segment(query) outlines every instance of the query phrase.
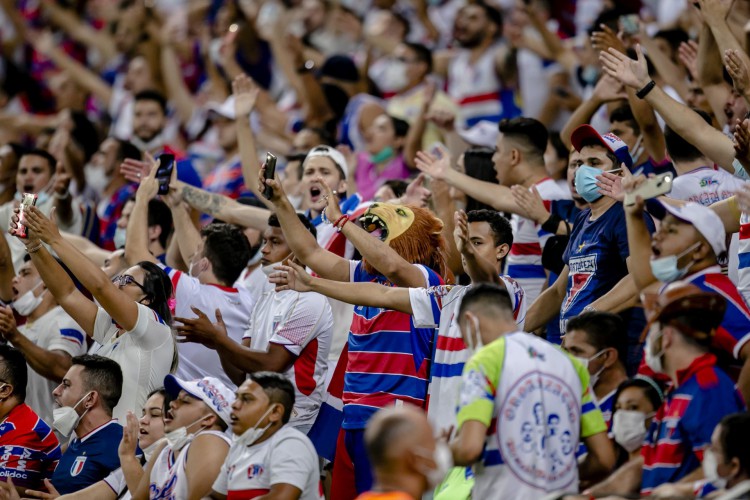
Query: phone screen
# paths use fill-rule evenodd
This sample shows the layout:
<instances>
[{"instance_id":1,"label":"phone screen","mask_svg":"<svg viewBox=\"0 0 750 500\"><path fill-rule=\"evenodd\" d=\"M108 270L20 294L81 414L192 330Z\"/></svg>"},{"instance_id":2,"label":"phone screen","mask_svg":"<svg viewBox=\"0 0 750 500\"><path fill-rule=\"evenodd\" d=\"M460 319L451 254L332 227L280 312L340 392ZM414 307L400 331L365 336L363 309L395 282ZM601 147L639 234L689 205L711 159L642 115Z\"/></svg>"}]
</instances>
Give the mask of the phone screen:
<instances>
[{"instance_id":1,"label":"phone screen","mask_svg":"<svg viewBox=\"0 0 750 500\"><path fill-rule=\"evenodd\" d=\"M275 172L277 157L270 153L267 153L266 158L264 176L265 180L273 179L275 176ZM266 185L264 191L264 197L270 199L272 195L272 188Z\"/></svg>"},{"instance_id":2,"label":"phone screen","mask_svg":"<svg viewBox=\"0 0 750 500\"><path fill-rule=\"evenodd\" d=\"M158 193L161 195L167 194L169 190L169 185L172 174L175 159L174 155L164 153L159 158L159 165L157 169L156 177L159 182L159 189Z\"/></svg>"}]
</instances>

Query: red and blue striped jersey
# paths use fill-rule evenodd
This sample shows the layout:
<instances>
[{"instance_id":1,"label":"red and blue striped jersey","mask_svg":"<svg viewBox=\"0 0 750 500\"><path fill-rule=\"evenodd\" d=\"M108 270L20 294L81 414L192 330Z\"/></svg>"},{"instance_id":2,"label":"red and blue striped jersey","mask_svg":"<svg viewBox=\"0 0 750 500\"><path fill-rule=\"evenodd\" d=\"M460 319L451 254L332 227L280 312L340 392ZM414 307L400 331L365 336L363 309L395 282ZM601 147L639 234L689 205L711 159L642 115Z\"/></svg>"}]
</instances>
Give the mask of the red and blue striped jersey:
<instances>
[{"instance_id":1,"label":"red and blue striped jersey","mask_svg":"<svg viewBox=\"0 0 750 500\"><path fill-rule=\"evenodd\" d=\"M645 496L661 484L676 482L701 466L704 450L710 445L712 432L721 419L726 415L744 410L745 406L731 379L721 370L715 366L717 358L711 354L704 354L693 361L688 368L677 373L678 384L667 394L664 404L657 410L641 453L644 459L641 493Z\"/></svg>"},{"instance_id":2,"label":"red and blue striped jersey","mask_svg":"<svg viewBox=\"0 0 750 500\"><path fill-rule=\"evenodd\" d=\"M252 193L246 188L239 157L239 155L225 160L216 165L203 180L203 186L206 191L227 196L233 199L246 195L250 195Z\"/></svg>"},{"instance_id":3,"label":"red and blue striped jersey","mask_svg":"<svg viewBox=\"0 0 750 500\"><path fill-rule=\"evenodd\" d=\"M0 477L6 479L11 478L16 486L39 490L43 484L43 479L50 478L61 456L61 450L57 438L49 426L26 404L20 404L12 409L0 426Z\"/></svg>"},{"instance_id":4,"label":"red and blue striped jersey","mask_svg":"<svg viewBox=\"0 0 750 500\"><path fill-rule=\"evenodd\" d=\"M435 328L415 328L411 315L391 310L374 307L355 306L348 342L348 360L344 383L343 401L344 405L343 429L363 429L371 416L379 409L400 401L423 407L427 392L431 343L435 334ZM368 274L361 262L352 261L350 274L352 282L372 282L388 286L394 286L385 276ZM441 278L433 271L421 265L416 265L424 274L426 288L443 284Z\"/></svg>"}]
</instances>

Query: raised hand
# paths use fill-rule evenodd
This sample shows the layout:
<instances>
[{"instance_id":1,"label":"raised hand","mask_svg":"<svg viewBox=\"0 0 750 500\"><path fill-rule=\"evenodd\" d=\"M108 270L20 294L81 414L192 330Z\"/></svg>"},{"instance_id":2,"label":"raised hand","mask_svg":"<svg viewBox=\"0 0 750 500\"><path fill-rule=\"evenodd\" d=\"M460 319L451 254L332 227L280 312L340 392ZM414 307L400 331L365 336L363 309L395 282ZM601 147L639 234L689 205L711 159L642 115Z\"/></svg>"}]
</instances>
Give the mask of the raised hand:
<instances>
[{"instance_id":1,"label":"raised hand","mask_svg":"<svg viewBox=\"0 0 750 500\"><path fill-rule=\"evenodd\" d=\"M462 210L454 212L454 238L457 250L462 254L473 251L469 240L468 227L468 218L466 212Z\"/></svg>"},{"instance_id":2,"label":"raised hand","mask_svg":"<svg viewBox=\"0 0 750 500\"><path fill-rule=\"evenodd\" d=\"M704 20L709 25L716 25L725 21L732 6L733 0L698 0L698 4Z\"/></svg>"},{"instance_id":3,"label":"raised hand","mask_svg":"<svg viewBox=\"0 0 750 500\"><path fill-rule=\"evenodd\" d=\"M123 435L118 448L118 455L122 461L125 458L134 456L138 445L139 427L137 419L135 415L132 411L128 411L126 415L126 424L123 429Z\"/></svg>"},{"instance_id":4,"label":"raised hand","mask_svg":"<svg viewBox=\"0 0 750 500\"><path fill-rule=\"evenodd\" d=\"M415 164L420 171L428 175L434 179L443 180L445 179L451 169L450 162L450 153L442 148L440 150L441 155L440 159L425 151L418 151L415 160Z\"/></svg>"},{"instance_id":5,"label":"raised hand","mask_svg":"<svg viewBox=\"0 0 750 500\"><path fill-rule=\"evenodd\" d=\"M142 179L148 175L153 167L153 161L145 161L126 158L120 166L120 171L127 180L139 184Z\"/></svg>"},{"instance_id":6,"label":"raised hand","mask_svg":"<svg viewBox=\"0 0 750 500\"><path fill-rule=\"evenodd\" d=\"M599 193L603 195L611 198L619 202L624 202L625 194L622 187L622 177L610 172L601 172L603 173L597 176L597 185L599 188Z\"/></svg>"},{"instance_id":7,"label":"raised hand","mask_svg":"<svg viewBox=\"0 0 750 500\"><path fill-rule=\"evenodd\" d=\"M32 232L34 236L43 242L49 245L62 238L55 220L55 216L56 206L51 209L49 218L43 214L41 210L34 205L24 211L25 219L25 224L28 230Z\"/></svg>"},{"instance_id":8,"label":"raised hand","mask_svg":"<svg viewBox=\"0 0 750 500\"><path fill-rule=\"evenodd\" d=\"M636 45L637 60L630 59L627 55L610 48L608 51L600 53L600 60L603 66L605 72L623 84L635 89L639 90L649 83L650 79L648 72L647 63L641 49L640 44Z\"/></svg>"},{"instance_id":9,"label":"raised hand","mask_svg":"<svg viewBox=\"0 0 750 500\"><path fill-rule=\"evenodd\" d=\"M735 89L739 94L744 95L750 86L750 75L747 67L738 50L729 49L724 52L723 62L728 72L733 81L733 85Z\"/></svg>"},{"instance_id":10,"label":"raised hand","mask_svg":"<svg viewBox=\"0 0 750 500\"><path fill-rule=\"evenodd\" d=\"M149 165L147 169L148 173L146 176L140 179L140 184L136 192L136 197L143 198L147 200L151 200L158 194L159 186L159 182L156 178L156 175L158 162L147 152L145 155L147 164Z\"/></svg>"},{"instance_id":11,"label":"raised hand","mask_svg":"<svg viewBox=\"0 0 750 500\"><path fill-rule=\"evenodd\" d=\"M641 214L645 207L645 200L639 195L633 196L634 191L647 180L646 176L642 174L635 176L633 176L629 169L623 164L621 165L623 176L621 182L622 191L624 192L624 207L627 212L633 214Z\"/></svg>"},{"instance_id":12,"label":"raised hand","mask_svg":"<svg viewBox=\"0 0 750 500\"><path fill-rule=\"evenodd\" d=\"M269 199L273 204L278 205L282 204L285 200L288 201L280 182L277 173L275 178L266 180L265 177L265 172L266 166L264 163L259 170L259 193L264 193L266 186L271 187L271 196Z\"/></svg>"},{"instance_id":13,"label":"raised hand","mask_svg":"<svg viewBox=\"0 0 750 500\"><path fill-rule=\"evenodd\" d=\"M8 342L14 343L20 333L17 329L17 325L13 311L9 306L0 306L0 335Z\"/></svg>"},{"instance_id":14,"label":"raised hand","mask_svg":"<svg viewBox=\"0 0 750 500\"><path fill-rule=\"evenodd\" d=\"M269 282L276 284L275 292L287 290L293 290L299 292L307 292L312 290L311 284L314 278L306 272L305 268L297 264L290 259L286 265L280 265L274 267L275 272L269 276Z\"/></svg>"},{"instance_id":15,"label":"raised hand","mask_svg":"<svg viewBox=\"0 0 750 500\"><path fill-rule=\"evenodd\" d=\"M592 33L591 40L592 46L595 51L605 51L611 48L623 53L626 51L625 45L620 37L608 26L604 24L600 24L601 31L596 31Z\"/></svg>"},{"instance_id":16,"label":"raised hand","mask_svg":"<svg viewBox=\"0 0 750 500\"><path fill-rule=\"evenodd\" d=\"M228 336L227 330L220 310L217 308L215 312L216 323L212 323L204 313L195 307L191 307L192 310L198 317L189 319L176 317L174 321L184 324L175 328L181 338L177 338L180 342L189 343L199 343L207 347L214 349L216 339L221 336Z\"/></svg>"},{"instance_id":17,"label":"raised hand","mask_svg":"<svg viewBox=\"0 0 750 500\"><path fill-rule=\"evenodd\" d=\"M734 134L734 142L735 156L747 171L750 167L750 120L746 119L743 120L737 119Z\"/></svg>"},{"instance_id":18,"label":"raised hand","mask_svg":"<svg viewBox=\"0 0 750 500\"><path fill-rule=\"evenodd\" d=\"M528 189L520 185L511 186L511 192L515 201L519 208L523 211L526 218L533 220L540 224L544 223L549 218L550 213L545 206L542 198L535 185Z\"/></svg>"},{"instance_id":19,"label":"raised hand","mask_svg":"<svg viewBox=\"0 0 750 500\"><path fill-rule=\"evenodd\" d=\"M432 195L431 191L423 185L426 178L426 174L420 173L414 180L409 183L403 196L398 200L400 204L414 205L422 208L426 207Z\"/></svg>"},{"instance_id":20,"label":"raised hand","mask_svg":"<svg viewBox=\"0 0 750 500\"><path fill-rule=\"evenodd\" d=\"M325 216L331 223L334 223L343 215L340 209L339 202L338 193L332 190L328 184L324 181L322 177L319 176L314 179L314 183L318 184L324 194L323 197L326 201L327 205L324 210Z\"/></svg>"},{"instance_id":21,"label":"raised hand","mask_svg":"<svg viewBox=\"0 0 750 500\"><path fill-rule=\"evenodd\" d=\"M236 117L249 116L255 107L259 92L259 88L250 77L243 73L237 76L232 83L232 88L235 99L234 105Z\"/></svg>"},{"instance_id":22,"label":"raised hand","mask_svg":"<svg viewBox=\"0 0 750 500\"><path fill-rule=\"evenodd\" d=\"M698 64L698 44L692 40L681 43L678 50L678 58L685 66L690 74L692 80L697 82L699 81Z\"/></svg>"}]
</instances>

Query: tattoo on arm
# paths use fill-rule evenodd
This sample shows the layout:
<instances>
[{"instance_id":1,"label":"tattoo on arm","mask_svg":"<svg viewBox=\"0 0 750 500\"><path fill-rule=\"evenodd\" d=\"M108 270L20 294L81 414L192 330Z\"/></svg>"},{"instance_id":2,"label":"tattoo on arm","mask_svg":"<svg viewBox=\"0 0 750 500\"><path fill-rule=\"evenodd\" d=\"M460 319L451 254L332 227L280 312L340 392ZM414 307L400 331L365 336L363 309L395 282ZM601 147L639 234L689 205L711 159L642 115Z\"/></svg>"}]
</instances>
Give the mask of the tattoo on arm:
<instances>
[{"instance_id":1,"label":"tattoo on arm","mask_svg":"<svg viewBox=\"0 0 750 500\"><path fill-rule=\"evenodd\" d=\"M183 200L193 207L214 217L218 216L222 209L226 206L227 200L224 196L207 192L190 186L184 186L182 193Z\"/></svg>"}]
</instances>

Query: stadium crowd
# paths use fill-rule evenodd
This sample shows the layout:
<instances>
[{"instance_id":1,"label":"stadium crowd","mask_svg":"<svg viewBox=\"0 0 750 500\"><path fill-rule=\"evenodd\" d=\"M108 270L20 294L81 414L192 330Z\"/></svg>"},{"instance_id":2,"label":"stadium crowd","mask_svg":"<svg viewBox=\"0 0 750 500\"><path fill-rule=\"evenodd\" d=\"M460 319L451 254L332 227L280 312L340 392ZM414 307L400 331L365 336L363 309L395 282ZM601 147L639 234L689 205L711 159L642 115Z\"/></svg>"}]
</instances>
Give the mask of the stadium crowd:
<instances>
[{"instance_id":1,"label":"stadium crowd","mask_svg":"<svg viewBox=\"0 0 750 500\"><path fill-rule=\"evenodd\" d=\"M697 498L750 499L750 190L750 0L0 0L0 360L0 498L181 500L224 499L384 500Z\"/></svg>"}]
</instances>

